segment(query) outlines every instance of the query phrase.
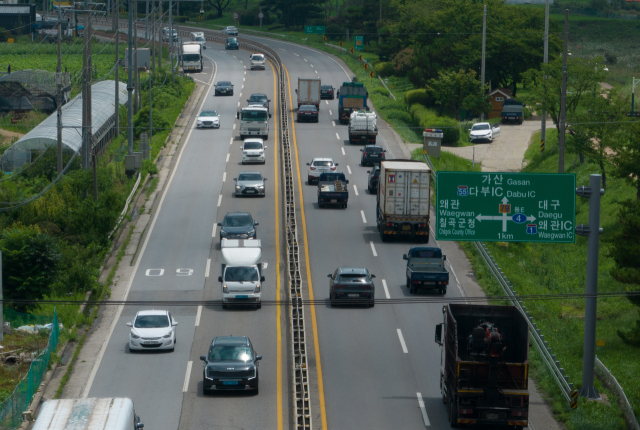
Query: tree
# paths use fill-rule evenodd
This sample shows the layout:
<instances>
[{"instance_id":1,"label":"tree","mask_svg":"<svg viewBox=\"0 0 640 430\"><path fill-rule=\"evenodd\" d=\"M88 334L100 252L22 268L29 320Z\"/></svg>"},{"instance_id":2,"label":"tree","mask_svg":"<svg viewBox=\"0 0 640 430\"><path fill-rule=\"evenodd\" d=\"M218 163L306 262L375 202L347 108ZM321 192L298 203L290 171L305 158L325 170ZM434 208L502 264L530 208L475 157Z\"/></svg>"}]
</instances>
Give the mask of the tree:
<instances>
[{"instance_id":1,"label":"tree","mask_svg":"<svg viewBox=\"0 0 640 430\"><path fill-rule=\"evenodd\" d=\"M326 0L264 0L262 4L264 8L268 8L272 12L280 12L281 16L281 21L286 27L297 26L302 26L314 19L323 19L323 12L322 5Z\"/></svg>"},{"instance_id":2,"label":"tree","mask_svg":"<svg viewBox=\"0 0 640 430\"><path fill-rule=\"evenodd\" d=\"M208 0L209 4L211 4L216 11L217 11L218 17L219 18L223 17L223 11L226 10L229 5L231 1L232 0Z\"/></svg>"},{"instance_id":3,"label":"tree","mask_svg":"<svg viewBox=\"0 0 640 430\"><path fill-rule=\"evenodd\" d=\"M632 186L636 188L636 200L640 200L640 125L636 123L629 123L626 127L621 128L621 132L627 135L628 139L623 144L619 144L612 159L614 165L613 176L623 179Z\"/></svg>"},{"instance_id":4,"label":"tree","mask_svg":"<svg viewBox=\"0 0 640 430\"><path fill-rule=\"evenodd\" d=\"M429 80L428 88L433 95L437 102L441 106L440 113L441 116L445 107L451 110L455 114L456 120L460 121L460 113L462 108L482 112L489 109L487 98L483 94L486 90L483 93L479 80L475 78L476 72L472 70L466 72L462 69L456 72L439 72L439 78Z\"/></svg>"}]
</instances>

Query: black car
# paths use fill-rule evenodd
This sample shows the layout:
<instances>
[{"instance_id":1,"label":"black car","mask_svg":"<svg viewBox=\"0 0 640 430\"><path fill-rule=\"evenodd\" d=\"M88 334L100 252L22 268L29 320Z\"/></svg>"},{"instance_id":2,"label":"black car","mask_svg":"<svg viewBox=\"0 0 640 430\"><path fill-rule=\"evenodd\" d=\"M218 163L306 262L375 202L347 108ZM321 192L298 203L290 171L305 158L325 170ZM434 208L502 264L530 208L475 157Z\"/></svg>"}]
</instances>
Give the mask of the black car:
<instances>
[{"instance_id":1,"label":"black car","mask_svg":"<svg viewBox=\"0 0 640 430\"><path fill-rule=\"evenodd\" d=\"M370 194L372 194L377 191L379 179L380 171L380 165L375 165L372 171L367 171L368 175L368 187L367 187Z\"/></svg>"},{"instance_id":2,"label":"black car","mask_svg":"<svg viewBox=\"0 0 640 430\"><path fill-rule=\"evenodd\" d=\"M334 88L330 85L321 85L320 91L321 93L321 99L328 99L333 100L335 96L334 95Z\"/></svg>"},{"instance_id":3,"label":"black car","mask_svg":"<svg viewBox=\"0 0 640 430\"><path fill-rule=\"evenodd\" d=\"M234 50L239 50L239 44L237 38L233 37L227 37L226 40L225 45L225 49L227 50L231 50L236 49Z\"/></svg>"},{"instance_id":4,"label":"black car","mask_svg":"<svg viewBox=\"0 0 640 430\"><path fill-rule=\"evenodd\" d=\"M255 227L259 225L252 217L250 213L246 212L228 212L225 216L222 222L217 224L221 227L220 232L220 243L224 239L256 239L257 235Z\"/></svg>"},{"instance_id":5,"label":"black car","mask_svg":"<svg viewBox=\"0 0 640 430\"><path fill-rule=\"evenodd\" d=\"M232 82L226 81L219 81L215 86L215 96L222 95L233 95L233 84L230 83Z\"/></svg>"},{"instance_id":6,"label":"black car","mask_svg":"<svg viewBox=\"0 0 640 430\"><path fill-rule=\"evenodd\" d=\"M385 161L385 156L386 150L380 146L376 145L366 145L363 149L359 150L362 152L361 161L361 165L363 166L379 164L381 161Z\"/></svg>"},{"instance_id":7,"label":"black car","mask_svg":"<svg viewBox=\"0 0 640 430\"><path fill-rule=\"evenodd\" d=\"M214 338L206 355L199 357L203 362L203 394L215 390L254 390L257 395L259 388L259 381L258 362L263 356L257 355L248 337L244 336L219 336Z\"/></svg>"},{"instance_id":8,"label":"black car","mask_svg":"<svg viewBox=\"0 0 640 430\"><path fill-rule=\"evenodd\" d=\"M308 121L318 123L319 119L318 111L315 105L302 105L298 108L297 117L297 122Z\"/></svg>"},{"instance_id":9,"label":"black car","mask_svg":"<svg viewBox=\"0 0 640 430\"><path fill-rule=\"evenodd\" d=\"M348 300L353 300L359 304L366 304L370 307L375 306L375 287L373 281L374 275L369 272L367 268L338 268L333 274L329 274L330 282L330 302L332 306Z\"/></svg>"},{"instance_id":10,"label":"black car","mask_svg":"<svg viewBox=\"0 0 640 430\"><path fill-rule=\"evenodd\" d=\"M266 108L268 112L270 112L269 105L270 101L267 96L266 94L258 93L253 93L247 101L249 105L254 104L260 104Z\"/></svg>"}]
</instances>

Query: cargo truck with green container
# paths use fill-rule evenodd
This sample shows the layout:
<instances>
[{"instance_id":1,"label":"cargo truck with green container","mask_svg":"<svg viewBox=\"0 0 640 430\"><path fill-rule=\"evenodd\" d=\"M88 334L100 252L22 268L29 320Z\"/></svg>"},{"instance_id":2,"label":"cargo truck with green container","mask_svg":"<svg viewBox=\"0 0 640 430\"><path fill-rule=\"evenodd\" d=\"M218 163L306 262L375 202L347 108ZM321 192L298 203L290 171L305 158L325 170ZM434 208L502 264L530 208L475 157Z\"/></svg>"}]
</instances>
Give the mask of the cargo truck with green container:
<instances>
[{"instance_id":1,"label":"cargo truck with green container","mask_svg":"<svg viewBox=\"0 0 640 430\"><path fill-rule=\"evenodd\" d=\"M348 124L352 111L368 110L367 101L368 93L364 84L356 82L344 82L337 93L339 101L339 106L338 110L339 120L340 124Z\"/></svg>"}]
</instances>

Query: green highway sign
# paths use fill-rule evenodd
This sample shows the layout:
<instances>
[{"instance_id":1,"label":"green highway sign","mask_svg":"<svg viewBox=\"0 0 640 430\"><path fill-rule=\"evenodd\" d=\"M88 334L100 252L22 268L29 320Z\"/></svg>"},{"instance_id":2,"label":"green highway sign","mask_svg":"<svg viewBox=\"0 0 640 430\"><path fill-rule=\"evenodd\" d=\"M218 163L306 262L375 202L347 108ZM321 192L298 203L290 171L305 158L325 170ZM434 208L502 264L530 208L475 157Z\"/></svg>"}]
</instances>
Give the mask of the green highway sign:
<instances>
[{"instance_id":1,"label":"green highway sign","mask_svg":"<svg viewBox=\"0 0 640 430\"><path fill-rule=\"evenodd\" d=\"M354 36L354 44L355 50L364 50L364 45L363 36Z\"/></svg>"},{"instance_id":2,"label":"green highway sign","mask_svg":"<svg viewBox=\"0 0 640 430\"><path fill-rule=\"evenodd\" d=\"M325 34L325 26L305 26L305 34Z\"/></svg>"},{"instance_id":3,"label":"green highway sign","mask_svg":"<svg viewBox=\"0 0 640 430\"><path fill-rule=\"evenodd\" d=\"M529 242L575 243L575 220L576 182L574 174L544 174L481 172L438 172L436 180L436 240L470 241Z\"/></svg>"}]
</instances>

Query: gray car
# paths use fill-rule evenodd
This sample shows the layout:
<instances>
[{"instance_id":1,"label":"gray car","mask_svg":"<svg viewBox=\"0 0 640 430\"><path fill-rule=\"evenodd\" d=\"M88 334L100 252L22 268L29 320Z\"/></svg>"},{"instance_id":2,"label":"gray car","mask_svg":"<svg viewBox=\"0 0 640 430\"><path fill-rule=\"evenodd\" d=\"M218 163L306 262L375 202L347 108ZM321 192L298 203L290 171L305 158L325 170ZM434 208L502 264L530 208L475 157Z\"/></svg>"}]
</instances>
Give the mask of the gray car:
<instances>
[{"instance_id":1,"label":"gray car","mask_svg":"<svg viewBox=\"0 0 640 430\"><path fill-rule=\"evenodd\" d=\"M199 357L203 362L203 393L207 393L213 390L252 390L257 395L259 387L259 378L258 363L263 357L257 354L247 336L220 336L214 338L206 355Z\"/></svg>"},{"instance_id":2,"label":"gray car","mask_svg":"<svg viewBox=\"0 0 640 430\"><path fill-rule=\"evenodd\" d=\"M330 303L332 307L338 304L345 304L352 301L353 304L365 304L372 308L375 304L375 287L373 281L374 275L369 272L367 268L338 268L333 274L329 274L330 282Z\"/></svg>"},{"instance_id":3,"label":"gray car","mask_svg":"<svg viewBox=\"0 0 640 430\"><path fill-rule=\"evenodd\" d=\"M238 178L233 178L236 182L235 191L235 196L258 196L265 197L265 182L268 178L264 178L260 172L243 172L239 174Z\"/></svg>"}]
</instances>

